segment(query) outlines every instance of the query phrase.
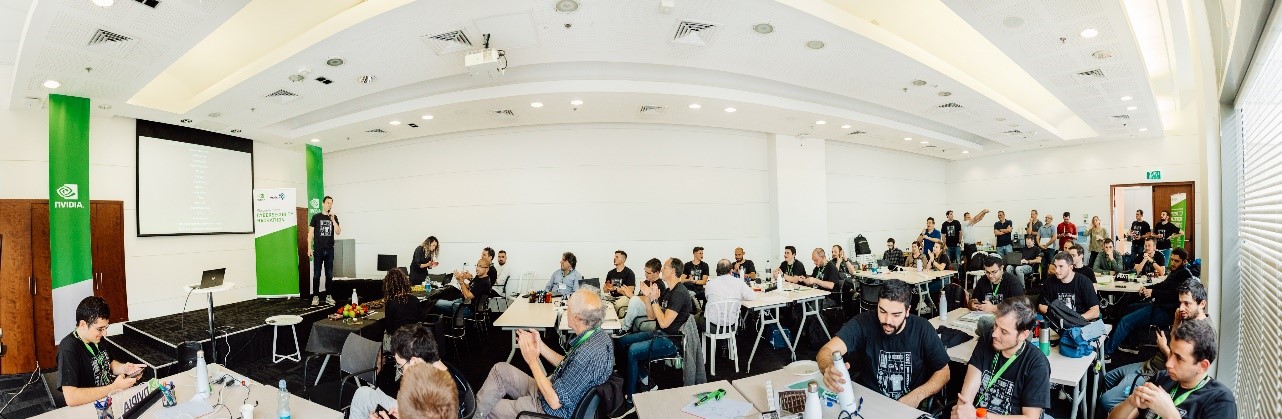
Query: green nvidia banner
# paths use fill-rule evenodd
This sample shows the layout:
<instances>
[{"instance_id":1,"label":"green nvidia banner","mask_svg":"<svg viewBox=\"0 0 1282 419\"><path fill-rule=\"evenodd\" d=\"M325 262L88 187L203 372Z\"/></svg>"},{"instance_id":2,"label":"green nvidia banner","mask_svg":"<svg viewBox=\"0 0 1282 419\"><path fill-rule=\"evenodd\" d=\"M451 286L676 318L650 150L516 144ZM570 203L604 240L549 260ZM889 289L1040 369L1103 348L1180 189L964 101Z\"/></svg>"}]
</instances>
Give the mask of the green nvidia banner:
<instances>
[{"instance_id":1,"label":"green nvidia banner","mask_svg":"<svg viewBox=\"0 0 1282 419\"><path fill-rule=\"evenodd\" d=\"M296 190L292 188L281 188L277 189L254 189L255 254L256 258L257 295L261 297L299 296L298 269L298 228L296 224Z\"/></svg>"},{"instance_id":2,"label":"green nvidia banner","mask_svg":"<svg viewBox=\"0 0 1282 419\"><path fill-rule=\"evenodd\" d=\"M325 195L323 177L323 163L322 148L312 145L306 145L307 197L308 224L312 217L321 212L321 201ZM305 277L310 279L313 276L311 271L313 264L308 262L306 265L308 271ZM317 290L309 290L309 293L313 293Z\"/></svg>"},{"instance_id":3,"label":"green nvidia banner","mask_svg":"<svg viewBox=\"0 0 1282 419\"><path fill-rule=\"evenodd\" d=\"M50 242L52 297L55 342L72 331L76 325L75 315L76 307L83 298L93 295L89 192L89 125L90 99L61 95L49 95L49 168Z\"/></svg>"},{"instance_id":4,"label":"green nvidia banner","mask_svg":"<svg viewBox=\"0 0 1282 419\"><path fill-rule=\"evenodd\" d=\"M1171 195L1172 200L1170 212L1171 222L1185 234L1171 240L1172 248L1184 248L1187 235L1186 215L1187 213L1187 197L1185 193L1179 193Z\"/></svg>"}]
</instances>

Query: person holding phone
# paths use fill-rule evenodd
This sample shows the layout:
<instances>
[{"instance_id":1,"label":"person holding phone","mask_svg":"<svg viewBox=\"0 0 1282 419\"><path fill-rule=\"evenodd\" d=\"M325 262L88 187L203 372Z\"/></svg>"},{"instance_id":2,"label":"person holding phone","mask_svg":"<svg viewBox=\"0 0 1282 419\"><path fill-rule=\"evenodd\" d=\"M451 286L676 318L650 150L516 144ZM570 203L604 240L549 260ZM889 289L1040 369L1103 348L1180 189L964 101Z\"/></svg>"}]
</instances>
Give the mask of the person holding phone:
<instances>
[{"instance_id":1,"label":"person holding phone","mask_svg":"<svg viewBox=\"0 0 1282 419\"><path fill-rule=\"evenodd\" d=\"M109 323L110 309L105 300L97 296L90 296L82 300L78 305L76 311L76 328L60 342L58 352L59 385L68 406L77 406L93 402L103 398L116 391L127 389L135 385L146 366L140 364L126 363L111 359L107 349L99 346L106 332Z\"/></svg>"}]
</instances>

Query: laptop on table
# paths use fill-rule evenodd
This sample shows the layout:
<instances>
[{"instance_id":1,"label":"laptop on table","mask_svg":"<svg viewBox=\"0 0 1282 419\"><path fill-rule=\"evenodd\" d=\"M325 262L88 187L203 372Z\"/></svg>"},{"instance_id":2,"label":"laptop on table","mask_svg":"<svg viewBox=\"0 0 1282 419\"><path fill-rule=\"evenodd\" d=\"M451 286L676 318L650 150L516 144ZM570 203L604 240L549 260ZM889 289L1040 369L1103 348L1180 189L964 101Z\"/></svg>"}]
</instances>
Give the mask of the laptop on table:
<instances>
[{"instance_id":1,"label":"laptop on table","mask_svg":"<svg viewBox=\"0 0 1282 419\"><path fill-rule=\"evenodd\" d=\"M195 289L203 289L217 287L223 285L226 268L219 268L217 269L207 270L203 272L201 282L199 286Z\"/></svg>"}]
</instances>

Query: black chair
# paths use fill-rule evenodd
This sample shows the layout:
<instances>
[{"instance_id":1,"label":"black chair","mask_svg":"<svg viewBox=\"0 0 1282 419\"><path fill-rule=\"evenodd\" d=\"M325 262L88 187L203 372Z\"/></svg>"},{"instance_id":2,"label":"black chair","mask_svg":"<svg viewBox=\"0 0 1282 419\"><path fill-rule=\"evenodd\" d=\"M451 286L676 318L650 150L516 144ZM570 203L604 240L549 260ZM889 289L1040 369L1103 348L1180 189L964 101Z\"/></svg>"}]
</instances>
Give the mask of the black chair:
<instances>
[{"instance_id":1,"label":"black chair","mask_svg":"<svg viewBox=\"0 0 1282 419\"><path fill-rule=\"evenodd\" d=\"M860 306L860 311L875 311L878 302L880 290L884 287L884 282L877 280L871 280L861 279L859 282Z\"/></svg>"},{"instance_id":2,"label":"black chair","mask_svg":"<svg viewBox=\"0 0 1282 419\"><path fill-rule=\"evenodd\" d=\"M658 362L678 362L682 369L683 368L702 368L702 366L692 366L680 364L684 362L684 335L680 334L664 334L658 326L657 320L645 320L639 324L654 323L654 328L655 332L649 342L646 367L646 376L650 377L655 389L658 383L653 380L652 369L652 365ZM653 353L653 346L655 341L660 338L672 340L676 350L673 355L658 357L656 358ZM627 352L627 347L623 349Z\"/></svg>"},{"instance_id":3,"label":"black chair","mask_svg":"<svg viewBox=\"0 0 1282 419\"><path fill-rule=\"evenodd\" d=\"M588 391L580 401L575 410L569 418L572 419L591 419L604 418L605 416L601 410L601 398L595 389ZM518 414L517 418L530 417L535 418L558 419L554 416L537 412L523 411Z\"/></svg>"},{"instance_id":4,"label":"black chair","mask_svg":"<svg viewBox=\"0 0 1282 419\"><path fill-rule=\"evenodd\" d=\"M475 415L477 401L474 391L467 379L459 374L459 370L452 365L447 363L446 365L447 369L454 381L456 386L459 398L459 419L470 419Z\"/></svg>"},{"instance_id":5,"label":"black chair","mask_svg":"<svg viewBox=\"0 0 1282 419\"><path fill-rule=\"evenodd\" d=\"M66 406L65 398L59 386L54 384L59 382L60 378L59 372L57 370L41 374L41 380L45 387L46 393L52 406L59 408Z\"/></svg>"}]
</instances>

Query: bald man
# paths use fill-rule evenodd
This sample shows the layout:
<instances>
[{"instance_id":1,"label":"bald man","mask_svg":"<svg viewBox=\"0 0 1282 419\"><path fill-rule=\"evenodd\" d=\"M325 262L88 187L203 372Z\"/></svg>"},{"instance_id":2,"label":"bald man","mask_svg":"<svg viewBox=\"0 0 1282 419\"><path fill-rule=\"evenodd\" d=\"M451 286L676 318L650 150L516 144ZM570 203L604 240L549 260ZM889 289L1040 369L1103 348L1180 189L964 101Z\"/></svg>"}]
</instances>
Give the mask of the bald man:
<instances>
[{"instance_id":1,"label":"bald man","mask_svg":"<svg viewBox=\"0 0 1282 419\"><path fill-rule=\"evenodd\" d=\"M734 261L732 265L732 275L739 278L741 269L747 278L740 278L746 281L757 279L758 275L753 261L745 259L745 250L741 247L736 247L734 251Z\"/></svg>"}]
</instances>

